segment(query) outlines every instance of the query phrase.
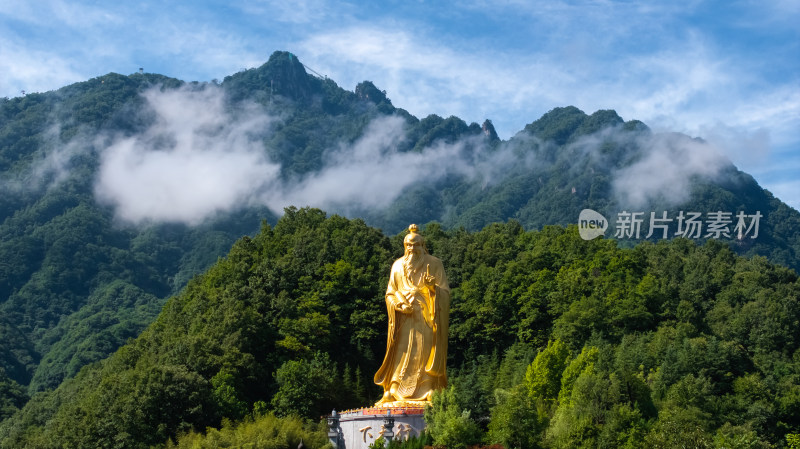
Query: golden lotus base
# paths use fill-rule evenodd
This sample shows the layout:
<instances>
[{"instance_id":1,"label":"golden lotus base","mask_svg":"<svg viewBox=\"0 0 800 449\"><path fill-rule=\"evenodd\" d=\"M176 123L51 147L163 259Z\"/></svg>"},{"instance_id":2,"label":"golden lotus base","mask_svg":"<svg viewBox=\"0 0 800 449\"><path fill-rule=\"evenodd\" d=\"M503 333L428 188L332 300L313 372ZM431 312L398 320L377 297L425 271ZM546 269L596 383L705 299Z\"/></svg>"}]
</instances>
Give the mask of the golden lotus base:
<instances>
[{"instance_id":1,"label":"golden lotus base","mask_svg":"<svg viewBox=\"0 0 800 449\"><path fill-rule=\"evenodd\" d=\"M378 401L373 407L386 408L423 408L432 403L429 401L386 401L388 402Z\"/></svg>"}]
</instances>

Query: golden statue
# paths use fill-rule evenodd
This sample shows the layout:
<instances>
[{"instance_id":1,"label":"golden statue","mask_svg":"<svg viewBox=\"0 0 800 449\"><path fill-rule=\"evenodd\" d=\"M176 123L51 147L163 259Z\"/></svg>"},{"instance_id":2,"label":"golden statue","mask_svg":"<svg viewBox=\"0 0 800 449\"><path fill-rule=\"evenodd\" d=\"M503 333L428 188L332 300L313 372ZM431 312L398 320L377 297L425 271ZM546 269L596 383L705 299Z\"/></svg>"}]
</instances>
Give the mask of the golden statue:
<instances>
[{"instance_id":1,"label":"golden statue","mask_svg":"<svg viewBox=\"0 0 800 449\"><path fill-rule=\"evenodd\" d=\"M404 241L405 254L393 263L385 297L389 320L386 355L380 368L374 377L375 383L384 387L384 395L375 406L388 407L422 405L430 401L433 391L446 387L446 366L450 291L447 279L441 260L427 253L423 238L418 232L417 226L412 224Z\"/></svg>"}]
</instances>

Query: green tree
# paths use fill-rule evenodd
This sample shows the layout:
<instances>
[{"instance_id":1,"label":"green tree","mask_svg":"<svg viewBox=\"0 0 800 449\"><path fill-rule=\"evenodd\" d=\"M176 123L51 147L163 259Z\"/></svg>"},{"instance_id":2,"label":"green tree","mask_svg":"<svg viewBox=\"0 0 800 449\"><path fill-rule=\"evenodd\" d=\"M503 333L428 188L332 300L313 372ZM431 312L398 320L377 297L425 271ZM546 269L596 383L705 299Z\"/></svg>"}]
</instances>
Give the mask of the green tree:
<instances>
[{"instance_id":1,"label":"green tree","mask_svg":"<svg viewBox=\"0 0 800 449\"><path fill-rule=\"evenodd\" d=\"M559 340L554 340L549 342L546 348L538 354L526 371L525 380L529 396L549 401L555 401L558 397L561 386L561 378L570 356L569 348Z\"/></svg>"},{"instance_id":2,"label":"green tree","mask_svg":"<svg viewBox=\"0 0 800 449\"><path fill-rule=\"evenodd\" d=\"M6 376L4 370L0 367L0 421L2 421L16 412L20 408L21 408L28 399L22 386Z\"/></svg>"},{"instance_id":3,"label":"green tree","mask_svg":"<svg viewBox=\"0 0 800 449\"><path fill-rule=\"evenodd\" d=\"M278 416L287 416L294 415L304 417L318 417L330 412L333 408L337 407L339 374L334 364L326 353L317 352L311 360L291 360L284 363L275 373L278 390L272 399L272 404Z\"/></svg>"},{"instance_id":4,"label":"green tree","mask_svg":"<svg viewBox=\"0 0 800 449\"><path fill-rule=\"evenodd\" d=\"M449 448L462 449L480 442L483 438L483 434L479 426L470 416L470 411L457 403L454 387L449 387L434 393L432 405L425 410L425 418L427 429L436 445L441 445Z\"/></svg>"},{"instance_id":5,"label":"green tree","mask_svg":"<svg viewBox=\"0 0 800 449\"><path fill-rule=\"evenodd\" d=\"M171 440L166 442L166 448L171 449L208 449L224 447L263 448L296 448L301 442L307 449L323 449L329 444L323 426L307 423L297 417L289 417L279 418L271 414L267 414L255 418L236 423L226 420L221 428L209 428L202 432L193 431L180 435L175 443Z\"/></svg>"},{"instance_id":6,"label":"green tree","mask_svg":"<svg viewBox=\"0 0 800 449\"><path fill-rule=\"evenodd\" d=\"M497 404L492 410L487 437L490 443L498 443L509 449L518 448L525 449L542 447L543 433L549 421L549 408L540 400L533 399L529 394L525 385L521 383L508 391L496 389Z\"/></svg>"}]
</instances>

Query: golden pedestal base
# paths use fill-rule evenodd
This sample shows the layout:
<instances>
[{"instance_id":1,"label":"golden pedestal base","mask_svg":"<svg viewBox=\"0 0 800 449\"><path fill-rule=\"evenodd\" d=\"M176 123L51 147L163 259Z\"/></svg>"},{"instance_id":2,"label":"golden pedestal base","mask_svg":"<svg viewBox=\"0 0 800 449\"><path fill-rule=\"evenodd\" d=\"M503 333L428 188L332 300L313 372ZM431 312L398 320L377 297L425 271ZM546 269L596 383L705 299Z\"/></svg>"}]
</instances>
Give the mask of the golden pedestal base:
<instances>
[{"instance_id":1,"label":"golden pedestal base","mask_svg":"<svg viewBox=\"0 0 800 449\"><path fill-rule=\"evenodd\" d=\"M373 406L379 408L396 408L400 409L413 408L419 408L423 409L432 402L428 401L391 401L385 402L379 401Z\"/></svg>"}]
</instances>

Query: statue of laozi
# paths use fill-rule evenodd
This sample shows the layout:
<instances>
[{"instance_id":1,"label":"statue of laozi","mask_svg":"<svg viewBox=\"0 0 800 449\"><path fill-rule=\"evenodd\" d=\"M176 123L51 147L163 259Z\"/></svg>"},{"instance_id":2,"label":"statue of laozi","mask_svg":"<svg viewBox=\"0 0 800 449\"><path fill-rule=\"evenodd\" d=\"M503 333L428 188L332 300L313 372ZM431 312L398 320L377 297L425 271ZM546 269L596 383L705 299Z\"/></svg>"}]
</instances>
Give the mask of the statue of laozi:
<instances>
[{"instance_id":1,"label":"statue of laozi","mask_svg":"<svg viewBox=\"0 0 800 449\"><path fill-rule=\"evenodd\" d=\"M412 224L404 240L405 255L393 263L385 297L389 321L386 354L382 364L374 378L376 384L383 386L384 394L376 406L384 407L417 406L429 402L434 391L445 387L447 383L446 368L450 291L447 279L441 260L429 254L425 246L424 239L418 232L417 226Z\"/></svg>"}]
</instances>

